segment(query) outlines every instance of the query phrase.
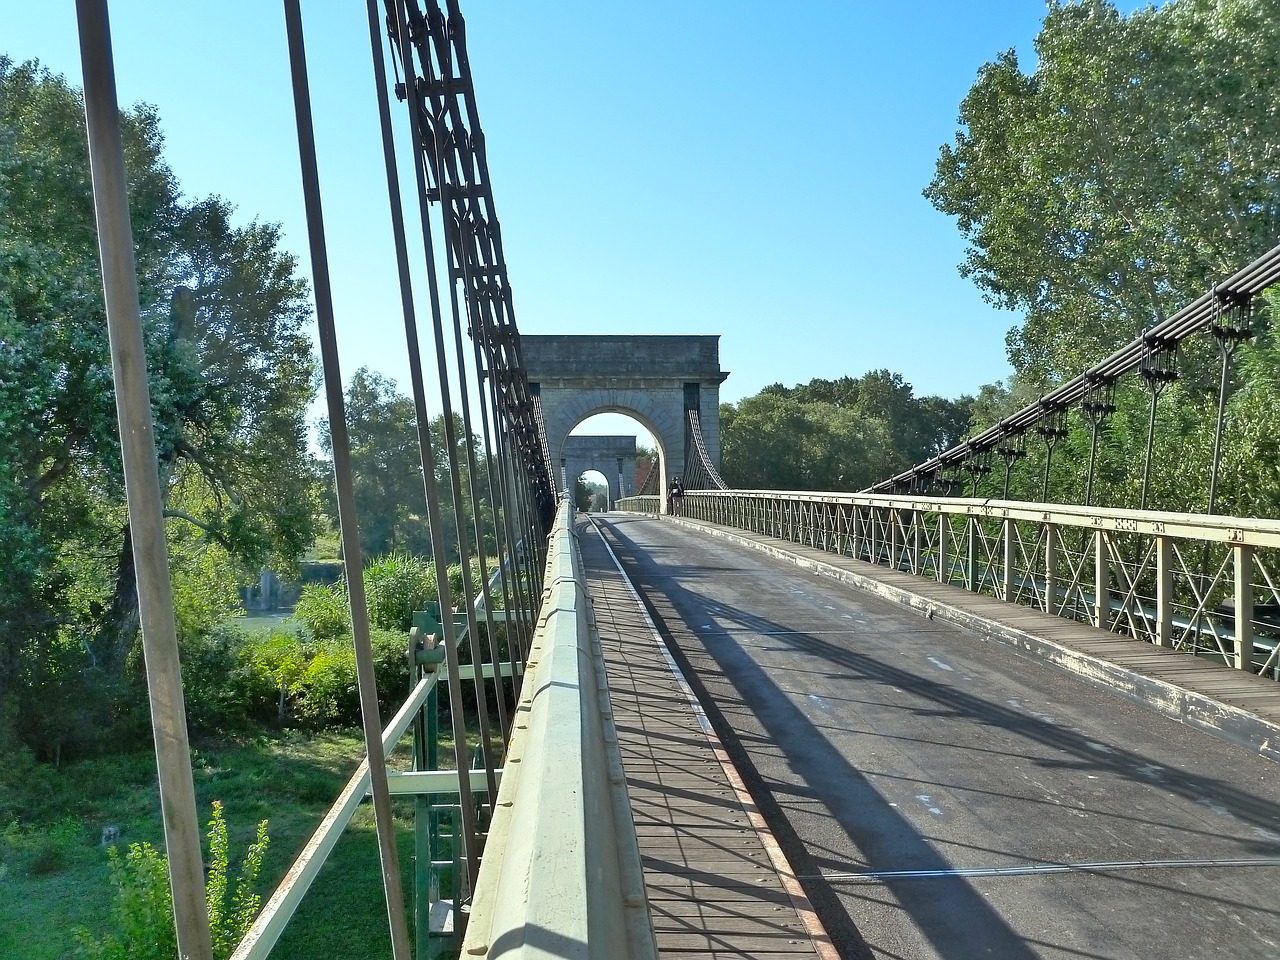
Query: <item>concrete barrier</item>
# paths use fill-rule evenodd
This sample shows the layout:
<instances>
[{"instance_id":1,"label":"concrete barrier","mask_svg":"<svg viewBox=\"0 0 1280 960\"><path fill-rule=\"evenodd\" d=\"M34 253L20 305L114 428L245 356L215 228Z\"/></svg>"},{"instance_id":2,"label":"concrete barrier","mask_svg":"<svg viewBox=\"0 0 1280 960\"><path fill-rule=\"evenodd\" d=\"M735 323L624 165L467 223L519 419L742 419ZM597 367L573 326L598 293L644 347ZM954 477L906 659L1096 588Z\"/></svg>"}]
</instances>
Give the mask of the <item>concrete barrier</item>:
<instances>
[{"instance_id":1,"label":"concrete barrier","mask_svg":"<svg viewBox=\"0 0 1280 960\"><path fill-rule=\"evenodd\" d=\"M494 815L476 885L461 956L499 958L619 958L656 960L657 952L600 650L573 528L573 506L563 501L549 544L544 595Z\"/></svg>"}]
</instances>

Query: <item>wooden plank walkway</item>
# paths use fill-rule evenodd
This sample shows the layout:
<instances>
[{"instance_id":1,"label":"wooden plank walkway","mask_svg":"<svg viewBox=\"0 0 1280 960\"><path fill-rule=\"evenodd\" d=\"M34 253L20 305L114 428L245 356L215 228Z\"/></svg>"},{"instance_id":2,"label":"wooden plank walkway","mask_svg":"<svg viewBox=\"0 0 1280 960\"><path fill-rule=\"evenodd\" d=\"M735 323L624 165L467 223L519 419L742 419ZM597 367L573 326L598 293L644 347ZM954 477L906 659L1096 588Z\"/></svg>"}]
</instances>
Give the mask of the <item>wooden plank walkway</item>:
<instances>
[{"instance_id":1,"label":"wooden plank walkway","mask_svg":"<svg viewBox=\"0 0 1280 960\"><path fill-rule=\"evenodd\" d=\"M903 604L922 615L944 619L1075 672L1085 678L1116 689L1176 719L1280 761L1280 682L1231 668L1185 653L1143 642L955 586L758 533L680 517L663 519L758 549L776 557Z\"/></svg>"},{"instance_id":2,"label":"wooden plank walkway","mask_svg":"<svg viewBox=\"0 0 1280 960\"><path fill-rule=\"evenodd\" d=\"M812 910L711 731L670 666L643 611L593 526L579 526L581 547L595 619L605 657L609 687L660 957L671 958L785 960L836 957ZM816 927L817 943L808 930Z\"/></svg>"}]
</instances>

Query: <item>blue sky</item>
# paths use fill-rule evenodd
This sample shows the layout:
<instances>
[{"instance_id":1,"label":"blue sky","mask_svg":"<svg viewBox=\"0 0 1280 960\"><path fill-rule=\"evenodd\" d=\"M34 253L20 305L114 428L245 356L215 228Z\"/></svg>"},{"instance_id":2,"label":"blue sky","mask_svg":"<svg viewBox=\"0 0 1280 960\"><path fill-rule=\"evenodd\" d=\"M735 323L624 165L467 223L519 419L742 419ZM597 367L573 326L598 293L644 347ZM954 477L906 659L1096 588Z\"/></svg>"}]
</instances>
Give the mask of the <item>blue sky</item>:
<instances>
[{"instance_id":1,"label":"blue sky","mask_svg":"<svg viewBox=\"0 0 1280 960\"><path fill-rule=\"evenodd\" d=\"M990 307L956 269L965 248L954 223L922 199L940 146L954 137L958 106L983 63L1013 46L1027 65L1045 5L1039 0L924 0L904 5L845 0L652 2L463 0L471 58L520 327L525 333L720 333L724 400L735 402L774 382L795 383L886 368L903 374L920 395L958 396L1009 374L1002 337L1019 317ZM115 0L111 8L121 102L154 102L167 138L167 157L188 196L220 194L236 205L241 218L281 222L285 243L308 269L281 5L270 0L229 0L199 5ZM408 385L375 109L364 3L303 0L343 373L366 364ZM18 61L35 58L78 85L80 74L73 2L8 4L0 17L0 51Z\"/></svg>"}]
</instances>

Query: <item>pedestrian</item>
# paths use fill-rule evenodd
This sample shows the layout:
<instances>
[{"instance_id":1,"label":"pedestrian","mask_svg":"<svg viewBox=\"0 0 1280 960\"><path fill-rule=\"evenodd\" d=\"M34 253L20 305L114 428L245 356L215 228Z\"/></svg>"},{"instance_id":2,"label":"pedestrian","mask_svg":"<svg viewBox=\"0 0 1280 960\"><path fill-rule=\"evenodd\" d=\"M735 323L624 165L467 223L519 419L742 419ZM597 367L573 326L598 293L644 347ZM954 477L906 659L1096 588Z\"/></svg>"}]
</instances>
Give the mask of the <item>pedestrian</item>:
<instances>
[{"instance_id":1,"label":"pedestrian","mask_svg":"<svg viewBox=\"0 0 1280 960\"><path fill-rule=\"evenodd\" d=\"M683 498L685 492L683 482L681 477L677 475L673 479L669 487L668 494L669 500L668 504L670 513L677 516L681 515Z\"/></svg>"}]
</instances>

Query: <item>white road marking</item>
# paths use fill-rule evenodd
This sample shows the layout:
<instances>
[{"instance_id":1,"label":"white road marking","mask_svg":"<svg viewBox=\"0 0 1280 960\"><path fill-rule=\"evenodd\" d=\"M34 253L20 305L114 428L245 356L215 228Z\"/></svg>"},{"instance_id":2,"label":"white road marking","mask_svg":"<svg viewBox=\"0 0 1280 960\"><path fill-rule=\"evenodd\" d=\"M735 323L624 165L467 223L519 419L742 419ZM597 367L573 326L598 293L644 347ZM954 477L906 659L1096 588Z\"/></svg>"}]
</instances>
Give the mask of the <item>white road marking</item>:
<instances>
[{"instance_id":1,"label":"white road marking","mask_svg":"<svg viewBox=\"0 0 1280 960\"><path fill-rule=\"evenodd\" d=\"M920 801L927 809L931 814L938 815L942 815L942 810L935 804L930 796L926 795L917 795L916 799Z\"/></svg>"},{"instance_id":2,"label":"white road marking","mask_svg":"<svg viewBox=\"0 0 1280 960\"><path fill-rule=\"evenodd\" d=\"M954 668L937 658L930 656L927 659L936 666L941 669L948 672L954 672Z\"/></svg>"}]
</instances>

